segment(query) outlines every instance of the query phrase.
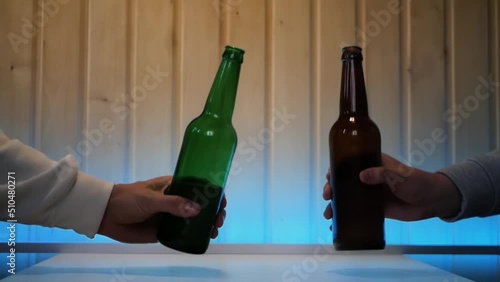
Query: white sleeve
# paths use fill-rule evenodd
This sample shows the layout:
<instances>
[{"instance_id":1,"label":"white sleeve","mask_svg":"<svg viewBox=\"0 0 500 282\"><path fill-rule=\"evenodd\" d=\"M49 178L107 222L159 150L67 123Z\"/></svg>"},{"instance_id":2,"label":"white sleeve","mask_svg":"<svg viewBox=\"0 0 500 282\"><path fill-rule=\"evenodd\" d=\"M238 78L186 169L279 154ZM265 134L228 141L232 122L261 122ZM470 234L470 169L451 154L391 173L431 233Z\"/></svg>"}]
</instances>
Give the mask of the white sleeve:
<instances>
[{"instance_id":1,"label":"white sleeve","mask_svg":"<svg viewBox=\"0 0 500 282\"><path fill-rule=\"evenodd\" d=\"M78 164L73 156L69 155L57 162L50 159L42 153L16 140L11 140L0 131L0 220L5 221L13 218L19 223L40 225L47 227L55 227L74 230L93 239L98 230L114 184L92 177L79 171ZM14 211L9 206L9 200L15 200ZM15 179L15 183L9 182L9 174Z\"/></svg>"}]
</instances>

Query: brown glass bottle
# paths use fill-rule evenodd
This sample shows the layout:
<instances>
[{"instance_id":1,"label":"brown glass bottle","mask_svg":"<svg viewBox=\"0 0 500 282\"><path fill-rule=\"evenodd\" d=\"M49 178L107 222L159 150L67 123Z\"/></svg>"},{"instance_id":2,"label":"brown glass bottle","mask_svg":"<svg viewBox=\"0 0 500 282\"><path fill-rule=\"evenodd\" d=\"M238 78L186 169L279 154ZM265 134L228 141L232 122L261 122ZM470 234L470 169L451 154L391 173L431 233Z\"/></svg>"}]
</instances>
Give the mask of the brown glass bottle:
<instances>
[{"instance_id":1,"label":"brown glass bottle","mask_svg":"<svg viewBox=\"0 0 500 282\"><path fill-rule=\"evenodd\" d=\"M367 185L362 183L359 178L359 173L367 168L381 165L381 136L378 127L369 117L367 100L362 63L362 48L351 46L342 49L342 74L339 117L332 127L329 135L331 176L330 183L332 190L333 230L335 250L360 250L381 249L385 248L384 223L384 185Z\"/></svg>"}]
</instances>

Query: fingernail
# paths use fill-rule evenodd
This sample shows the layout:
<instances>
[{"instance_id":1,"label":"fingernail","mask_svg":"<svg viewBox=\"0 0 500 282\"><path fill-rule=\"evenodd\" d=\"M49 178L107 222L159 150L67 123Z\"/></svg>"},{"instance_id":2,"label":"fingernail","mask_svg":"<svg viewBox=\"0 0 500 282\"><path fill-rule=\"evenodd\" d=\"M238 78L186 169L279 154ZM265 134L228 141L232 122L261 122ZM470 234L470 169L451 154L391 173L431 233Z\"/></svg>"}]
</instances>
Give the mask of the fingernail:
<instances>
[{"instance_id":1,"label":"fingernail","mask_svg":"<svg viewBox=\"0 0 500 282\"><path fill-rule=\"evenodd\" d=\"M362 171L360 174L360 179L362 182L366 182L371 180L372 176L372 175L370 171Z\"/></svg>"},{"instance_id":2,"label":"fingernail","mask_svg":"<svg viewBox=\"0 0 500 282\"><path fill-rule=\"evenodd\" d=\"M184 211L187 213L193 213L198 212L201 208L199 204L192 202L188 202L184 207Z\"/></svg>"}]
</instances>

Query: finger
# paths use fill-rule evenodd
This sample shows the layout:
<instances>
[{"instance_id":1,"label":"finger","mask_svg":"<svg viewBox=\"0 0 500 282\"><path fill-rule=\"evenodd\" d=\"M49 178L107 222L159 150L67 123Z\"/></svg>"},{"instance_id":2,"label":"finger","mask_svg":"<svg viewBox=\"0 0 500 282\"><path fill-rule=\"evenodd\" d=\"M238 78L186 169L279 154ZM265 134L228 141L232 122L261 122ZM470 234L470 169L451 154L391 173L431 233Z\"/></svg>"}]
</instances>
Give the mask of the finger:
<instances>
[{"instance_id":1,"label":"finger","mask_svg":"<svg viewBox=\"0 0 500 282\"><path fill-rule=\"evenodd\" d=\"M386 181L385 177L386 171L387 170L383 167L372 167L374 168L369 168L360 172L359 177L362 182L366 184L372 185L385 183Z\"/></svg>"},{"instance_id":2,"label":"finger","mask_svg":"<svg viewBox=\"0 0 500 282\"><path fill-rule=\"evenodd\" d=\"M167 186L171 184L172 178L172 176L161 176L163 177L159 177L145 181L147 184L147 188L157 191L161 191L163 192Z\"/></svg>"},{"instance_id":3,"label":"finger","mask_svg":"<svg viewBox=\"0 0 500 282\"><path fill-rule=\"evenodd\" d=\"M213 239L215 239L218 235L219 233L217 228L215 228L212 230L211 237Z\"/></svg>"},{"instance_id":4,"label":"finger","mask_svg":"<svg viewBox=\"0 0 500 282\"><path fill-rule=\"evenodd\" d=\"M331 187L328 182L324 185L323 194L323 199L326 200L331 200L332 196L332 191Z\"/></svg>"},{"instance_id":5,"label":"finger","mask_svg":"<svg viewBox=\"0 0 500 282\"><path fill-rule=\"evenodd\" d=\"M220 209L224 209L227 205L227 201L225 196L224 194L222 201L220 205Z\"/></svg>"},{"instance_id":6,"label":"finger","mask_svg":"<svg viewBox=\"0 0 500 282\"><path fill-rule=\"evenodd\" d=\"M330 181L331 171L329 167L326 175L327 182L328 181Z\"/></svg>"},{"instance_id":7,"label":"finger","mask_svg":"<svg viewBox=\"0 0 500 282\"><path fill-rule=\"evenodd\" d=\"M160 216L161 215L157 214L142 223L130 225L129 231L130 230L126 236L130 236L129 239L134 243L157 243L157 237L156 235L158 226L160 222Z\"/></svg>"},{"instance_id":8,"label":"finger","mask_svg":"<svg viewBox=\"0 0 500 282\"><path fill-rule=\"evenodd\" d=\"M151 193L147 202L143 208L153 214L161 212L165 212L170 213L177 216L184 217L191 217L197 215L200 211L201 207L196 203L188 200L188 199L178 196L168 195L164 195L160 193Z\"/></svg>"},{"instance_id":9,"label":"finger","mask_svg":"<svg viewBox=\"0 0 500 282\"><path fill-rule=\"evenodd\" d=\"M226 212L225 210L221 210L217 216L215 224L215 227L218 228L222 227L226 216Z\"/></svg>"},{"instance_id":10,"label":"finger","mask_svg":"<svg viewBox=\"0 0 500 282\"><path fill-rule=\"evenodd\" d=\"M157 227L157 223L147 221L142 223L131 225L114 225L112 231L111 229L110 234L105 234L105 235L123 243L157 243L156 233Z\"/></svg>"},{"instance_id":11,"label":"finger","mask_svg":"<svg viewBox=\"0 0 500 282\"><path fill-rule=\"evenodd\" d=\"M324 214L325 219L329 220L330 219L334 216L333 215L332 209L330 204L326 206L325 210L323 216Z\"/></svg>"},{"instance_id":12,"label":"finger","mask_svg":"<svg viewBox=\"0 0 500 282\"><path fill-rule=\"evenodd\" d=\"M420 206L413 206L408 204L401 201L402 202L397 202L387 207L385 213L387 218L403 221L417 221L427 219L433 217L424 207Z\"/></svg>"}]
</instances>

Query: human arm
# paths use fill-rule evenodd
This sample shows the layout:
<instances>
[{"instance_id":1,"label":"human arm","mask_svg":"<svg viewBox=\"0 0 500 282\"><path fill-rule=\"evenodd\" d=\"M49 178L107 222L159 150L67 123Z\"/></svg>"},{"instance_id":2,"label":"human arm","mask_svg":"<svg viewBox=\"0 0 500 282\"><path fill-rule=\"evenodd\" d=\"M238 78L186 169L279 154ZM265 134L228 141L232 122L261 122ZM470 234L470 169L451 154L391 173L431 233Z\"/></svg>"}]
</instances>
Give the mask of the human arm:
<instances>
[{"instance_id":1,"label":"human arm","mask_svg":"<svg viewBox=\"0 0 500 282\"><path fill-rule=\"evenodd\" d=\"M457 215L441 218L446 221L452 222L472 217L485 217L500 214L500 150L496 150L485 155L471 158L461 163L440 170L439 173L448 177L454 184L460 192L463 198L460 211Z\"/></svg>"},{"instance_id":2,"label":"human arm","mask_svg":"<svg viewBox=\"0 0 500 282\"><path fill-rule=\"evenodd\" d=\"M133 243L156 242L155 230L158 223L155 216L158 212L169 212L176 215L187 217L196 215L198 211L196 204L176 196L164 195L163 191L169 182L171 177L164 177L128 184L113 184L80 172L76 160L69 155L57 162L50 159L40 152L15 140L11 140L0 131L0 194L4 200L0 200L0 220L4 221L10 219L8 211L8 172L14 172L15 185L15 219L20 223L69 229L92 238L98 233L122 242ZM212 236L215 239L224 220L226 201L224 197Z\"/></svg>"},{"instance_id":3,"label":"human arm","mask_svg":"<svg viewBox=\"0 0 500 282\"><path fill-rule=\"evenodd\" d=\"M95 236L98 229L110 195L113 188L113 184L90 176L79 171L77 161L69 155L58 161L53 161L42 153L22 143L18 140L11 140L0 131L0 180L0 194L3 200L0 201L0 220L12 219L7 211L8 205L8 172L13 173L15 181L15 210L14 215L18 223L30 224L67 229L71 229L78 233L83 234L91 238Z\"/></svg>"}]
</instances>

